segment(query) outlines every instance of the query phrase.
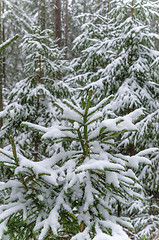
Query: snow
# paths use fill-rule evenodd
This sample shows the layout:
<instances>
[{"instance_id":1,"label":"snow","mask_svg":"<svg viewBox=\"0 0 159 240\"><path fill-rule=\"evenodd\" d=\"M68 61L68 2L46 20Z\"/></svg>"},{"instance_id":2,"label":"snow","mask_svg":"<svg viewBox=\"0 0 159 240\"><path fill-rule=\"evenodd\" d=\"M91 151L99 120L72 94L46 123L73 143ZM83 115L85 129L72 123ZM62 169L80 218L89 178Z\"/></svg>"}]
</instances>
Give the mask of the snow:
<instances>
[{"instance_id":1,"label":"snow","mask_svg":"<svg viewBox=\"0 0 159 240\"><path fill-rule=\"evenodd\" d=\"M4 237L3 236L3 234L7 229L7 220L4 220L4 221L0 223L0 238ZM6 236L6 240L8 240L8 237L10 236ZM5 240L5 238L2 239Z\"/></svg>"},{"instance_id":2,"label":"snow","mask_svg":"<svg viewBox=\"0 0 159 240\"><path fill-rule=\"evenodd\" d=\"M8 39L4 42L5 43L0 44L0 51L2 47L3 48L7 45L13 40L19 37L19 35L15 35L15 36Z\"/></svg>"},{"instance_id":3,"label":"snow","mask_svg":"<svg viewBox=\"0 0 159 240\"><path fill-rule=\"evenodd\" d=\"M92 204L93 207L94 203L94 198L92 192L93 194L94 190L92 186L89 174L87 172L86 178L85 182L86 180L85 195L85 203L83 207L83 212L87 212L89 208Z\"/></svg>"},{"instance_id":4,"label":"snow","mask_svg":"<svg viewBox=\"0 0 159 240\"><path fill-rule=\"evenodd\" d=\"M34 173L38 176L40 176L46 180L48 182L55 186L59 185L57 183L57 175L56 171L55 171L45 164L45 161L39 162L34 162L27 159L26 158L19 155L19 162L20 166L16 168L15 173L16 174L17 174L24 171L24 168L27 172L27 168L33 169Z\"/></svg>"},{"instance_id":5,"label":"snow","mask_svg":"<svg viewBox=\"0 0 159 240\"><path fill-rule=\"evenodd\" d=\"M111 183L116 187L119 188L120 186L117 174L113 172L108 172L107 170L106 176L106 180L108 184L112 184Z\"/></svg>"},{"instance_id":6,"label":"snow","mask_svg":"<svg viewBox=\"0 0 159 240\"><path fill-rule=\"evenodd\" d=\"M67 210L80 225L83 221L85 225L84 231L76 234L70 240L130 240L121 226L132 227L126 218L116 217L114 206L118 201L122 206L134 198L142 198L139 193L142 188L139 183L144 184L143 180L147 173L150 178L153 163L157 160L159 149L154 147L154 139L149 139L151 147L132 156L119 154L120 147L129 154L127 146L133 143L135 150L142 149L145 141L144 132L151 132L153 138L157 138L158 101L154 100L150 85L156 94L157 83L150 83L152 77L150 73L159 59L159 52L153 49L153 38L159 38L158 34L153 34L149 31L147 20L149 21L149 9L151 5L143 3L142 10L140 5L141 1L137 1L134 7L134 19L128 14L133 2L129 0L111 2L118 5L110 10L109 20L102 16L98 17L98 13L84 15L91 19L82 26L83 32L74 42L74 49L82 49L79 56L73 60L67 70L72 70L68 80L63 83L52 76L58 75L61 66L56 59L62 52L56 52L57 47L51 48L40 41L48 42L47 36L37 33L25 35L22 47L28 51L27 58L27 68L36 74L40 70L36 65L36 61L39 56L43 56L41 63L45 77L42 79L52 85L51 92L55 91L54 97L41 83L32 88L29 78L19 82L12 92L13 97L11 103L7 105L4 111L0 112L0 117L10 117L12 123L17 120L24 119L21 126L25 126L24 131L19 137L15 136L17 144L17 161L15 162L13 154L5 149L0 149L0 161L3 166L11 168L13 173L12 178L0 183L0 190L6 194L5 203L0 206L0 237L6 229L8 218L16 213L21 214L24 221L27 219L29 223L36 221L34 231L39 233L38 239L42 240L50 230L56 235L59 231L63 232L63 227L60 221L60 211ZM41 150L41 157L37 163L27 157L28 149L33 148L31 141L32 136L26 134L27 127L42 135L42 148L39 142L39 153ZM38 124L29 121L31 114L33 121L35 112L29 104L29 100L40 95L45 95L42 103L47 109L47 114L43 116L43 108L39 113ZM94 92L90 102L91 107L88 109L81 105L80 99L76 99L79 91L87 91L91 86ZM70 100L56 100L56 90L61 92L61 86L70 93L76 95ZM27 105L21 105L21 98L24 94ZM46 124L48 115L55 119ZM47 157L43 153L43 147L48 148ZM97 232L94 237L90 236L92 229ZM139 20L135 15L141 9ZM140 171L139 178L135 174L136 170ZM50 54L51 58L46 60L46 54ZM59 104L60 110L56 113L56 108ZM12 125L8 121L7 129ZM96 100L103 99L99 104ZM113 91L114 95L107 96ZM152 159L147 159L150 154ZM143 218L142 223L147 223ZM114 116L110 120L109 115ZM120 115L131 112L124 116ZM133 56L130 61L131 52ZM46 77L49 72L49 79ZM25 148L21 148L21 143ZM148 125L152 126L149 130ZM71 87L66 84L70 83ZM149 228L144 231L148 232ZM111 235L106 232L110 231Z\"/></svg>"},{"instance_id":7,"label":"snow","mask_svg":"<svg viewBox=\"0 0 159 240\"><path fill-rule=\"evenodd\" d=\"M106 169L115 170L124 170L124 166L123 168L122 166L118 164L110 163L109 161L99 160L94 159L90 159L88 163L85 163L78 167L77 166L76 172L81 172L83 171L96 169L97 170L108 170Z\"/></svg>"},{"instance_id":8,"label":"snow","mask_svg":"<svg viewBox=\"0 0 159 240\"><path fill-rule=\"evenodd\" d=\"M28 127L29 128L37 130L41 132L46 132L47 130L48 129L44 127L36 124L33 124L29 122L22 122L21 125L24 126Z\"/></svg>"},{"instance_id":9,"label":"snow","mask_svg":"<svg viewBox=\"0 0 159 240\"><path fill-rule=\"evenodd\" d=\"M139 156L143 156L154 153L155 152L159 152L159 148L148 148L150 149L146 149L141 151L136 155Z\"/></svg>"},{"instance_id":10,"label":"snow","mask_svg":"<svg viewBox=\"0 0 159 240\"><path fill-rule=\"evenodd\" d=\"M50 127L52 128L48 130L50 131L48 131L43 135L42 139L51 138L56 138L54 139L59 138L67 136L58 128L53 126L54 127Z\"/></svg>"},{"instance_id":11,"label":"snow","mask_svg":"<svg viewBox=\"0 0 159 240\"><path fill-rule=\"evenodd\" d=\"M71 240L82 240L80 239L85 240L91 240L89 233L89 229L87 226L84 231L77 234L73 237L72 236Z\"/></svg>"},{"instance_id":12,"label":"snow","mask_svg":"<svg viewBox=\"0 0 159 240\"><path fill-rule=\"evenodd\" d=\"M104 131L114 131L116 132L125 130L134 131L134 130L136 131L137 129L133 123L132 122L133 118L139 117L138 116L138 112L136 113L127 115L123 117L119 117L115 119L107 119L103 121L102 122L100 125L100 129L103 129L101 128L106 127L106 130ZM141 111L140 114L141 116Z\"/></svg>"},{"instance_id":13,"label":"snow","mask_svg":"<svg viewBox=\"0 0 159 240\"><path fill-rule=\"evenodd\" d=\"M25 204L23 204L19 202L19 204L15 203L14 205L14 203L6 205L6 207L5 211L2 212L3 209L4 211L4 206L2 206L4 205L0 206L0 221L8 217L14 213L19 212L17 211L24 210L25 208Z\"/></svg>"},{"instance_id":14,"label":"snow","mask_svg":"<svg viewBox=\"0 0 159 240\"><path fill-rule=\"evenodd\" d=\"M0 182L0 190L4 189L5 182L4 184L4 182Z\"/></svg>"},{"instance_id":15,"label":"snow","mask_svg":"<svg viewBox=\"0 0 159 240\"><path fill-rule=\"evenodd\" d=\"M120 226L114 223L113 222L113 221L108 220L106 221L100 221L99 223L105 226L105 227L109 229L110 227L112 230L112 236L111 236L107 234L103 233L98 224L96 224L96 229L97 233L96 237L93 238L93 240L130 240L128 236L124 232Z\"/></svg>"}]
</instances>

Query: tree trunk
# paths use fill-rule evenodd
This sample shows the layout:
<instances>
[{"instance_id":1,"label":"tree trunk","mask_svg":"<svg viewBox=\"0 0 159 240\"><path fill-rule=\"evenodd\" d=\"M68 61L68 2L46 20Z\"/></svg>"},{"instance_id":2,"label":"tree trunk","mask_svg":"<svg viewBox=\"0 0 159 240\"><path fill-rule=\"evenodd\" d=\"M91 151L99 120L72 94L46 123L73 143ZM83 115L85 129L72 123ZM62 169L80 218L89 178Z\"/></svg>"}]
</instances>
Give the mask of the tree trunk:
<instances>
[{"instance_id":1,"label":"tree trunk","mask_svg":"<svg viewBox=\"0 0 159 240\"><path fill-rule=\"evenodd\" d=\"M39 0L38 13L38 23L40 27L41 31L45 30L46 22L46 5L45 0ZM34 144L34 148L35 152L34 155L34 161L37 162L38 160L38 154L40 138L39 134L37 133L35 137ZM42 82L42 71L41 62L41 58L39 55L39 63L38 61L39 67L39 72L37 77L38 79L38 83L41 84ZM40 94L37 95L36 107L37 115L36 117L38 117L39 113L40 103Z\"/></svg>"},{"instance_id":2,"label":"tree trunk","mask_svg":"<svg viewBox=\"0 0 159 240\"><path fill-rule=\"evenodd\" d=\"M40 140L40 136L39 133L36 133L35 139L34 142L34 161L37 162L38 160L38 153ZM39 73L37 77L38 77L38 83L41 84L42 84L43 80L42 82L42 70L41 61L41 57L39 57ZM36 116L37 118L39 114L40 102L40 94L38 94L37 97L36 105L36 109L37 113L36 112L37 116Z\"/></svg>"},{"instance_id":3,"label":"tree trunk","mask_svg":"<svg viewBox=\"0 0 159 240\"><path fill-rule=\"evenodd\" d=\"M133 143L130 143L128 147L128 152L130 156L134 156L135 154L135 147ZM127 112L128 114L132 112L133 111L135 110L128 107Z\"/></svg>"},{"instance_id":4,"label":"tree trunk","mask_svg":"<svg viewBox=\"0 0 159 240\"><path fill-rule=\"evenodd\" d=\"M39 0L38 11L38 24L43 32L44 29L45 31L46 23L46 5L45 0Z\"/></svg>"},{"instance_id":5,"label":"tree trunk","mask_svg":"<svg viewBox=\"0 0 159 240\"><path fill-rule=\"evenodd\" d=\"M133 61L133 53L134 55L133 51L134 39L132 35L131 35L130 39L131 45L131 50L129 60L130 61L130 65L132 65ZM133 143L130 143L129 146L129 155L131 156L135 155L135 148ZM131 15L132 23L134 19L134 13L133 0L132 0ZM128 114L134 110L128 107Z\"/></svg>"},{"instance_id":6,"label":"tree trunk","mask_svg":"<svg viewBox=\"0 0 159 240\"><path fill-rule=\"evenodd\" d=\"M65 59L67 59L68 49L68 0L65 0Z\"/></svg>"},{"instance_id":7,"label":"tree trunk","mask_svg":"<svg viewBox=\"0 0 159 240\"><path fill-rule=\"evenodd\" d=\"M3 64L3 78L4 88L6 85L6 64L5 60L6 62L5 54L5 50L3 50L2 54L3 52L3 62L2 60ZM4 22L2 22L2 42L5 42L6 38L5 40L5 29ZM4 4L4 1L2 1L2 9L3 15L5 10Z\"/></svg>"},{"instance_id":8,"label":"tree trunk","mask_svg":"<svg viewBox=\"0 0 159 240\"><path fill-rule=\"evenodd\" d=\"M2 92L3 88L3 64L2 66L3 62L2 64L3 59L3 55L4 54L0 53L0 111L4 110L3 109L3 96ZM2 42L2 32L1 28L2 30L1 13L2 9L1 0L0 1L0 45ZM3 124L3 120L1 117L0 119L0 128L1 128Z\"/></svg>"},{"instance_id":9,"label":"tree trunk","mask_svg":"<svg viewBox=\"0 0 159 240\"><path fill-rule=\"evenodd\" d=\"M50 10L49 15L50 13L49 20L49 26L53 33L52 34L52 38L54 41L56 36L55 35L55 0L50 0Z\"/></svg>"},{"instance_id":10,"label":"tree trunk","mask_svg":"<svg viewBox=\"0 0 159 240\"><path fill-rule=\"evenodd\" d=\"M61 47L62 43L61 42L61 1L59 0L55 0L55 35L58 40L57 42L59 47Z\"/></svg>"}]
</instances>

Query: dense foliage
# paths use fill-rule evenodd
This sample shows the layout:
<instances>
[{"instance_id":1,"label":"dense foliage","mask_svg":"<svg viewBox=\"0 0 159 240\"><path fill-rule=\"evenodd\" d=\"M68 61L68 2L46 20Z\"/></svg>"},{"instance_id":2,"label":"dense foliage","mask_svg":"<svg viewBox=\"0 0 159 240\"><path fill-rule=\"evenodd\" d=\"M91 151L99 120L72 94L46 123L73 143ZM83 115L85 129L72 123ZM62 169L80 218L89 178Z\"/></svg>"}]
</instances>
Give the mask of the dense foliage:
<instances>
[{"instance_id":1,"label":"dense foliage","mask_svg":"<svg viewBox=\"0 0 159 240\"><path fill-rule=\"evenodd\" d=\"M67 239L76 240L151 240L157 238L159 223L158 219L159 211L159 95L159 34L158 30L159 12L159 2L150 0L95 0L83 1L45 0L33 1L5 0L1 3L2 9L0 42L4 42L0 47L0 94L3 101L0 105L0 121L3 117L3 125L0 130L0 198L0 239L38 240L51 239L63 240Z\"/></svg>"}]
</instances>

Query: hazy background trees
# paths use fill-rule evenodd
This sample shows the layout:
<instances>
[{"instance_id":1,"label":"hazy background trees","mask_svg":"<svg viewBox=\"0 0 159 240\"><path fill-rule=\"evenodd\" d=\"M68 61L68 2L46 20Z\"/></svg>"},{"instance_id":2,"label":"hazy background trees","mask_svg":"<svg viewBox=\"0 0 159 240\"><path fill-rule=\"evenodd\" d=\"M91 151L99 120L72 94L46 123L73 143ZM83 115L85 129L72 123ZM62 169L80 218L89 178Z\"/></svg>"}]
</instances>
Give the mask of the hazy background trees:
<instances>
[{"instance_id":1,"label":"hazy background trees","mask_svg":"<svg viewBox=\"0 0 159 240\"><path fill-rule=\"evenodd\" d=\"M28 0L0 0L0 43L1 43L19 33L17 41L0 53L0 125L1 129L0 137L5 149L10 150L14 147L9 141L10 134L14 136L14 142L17 147L17 152L33 161L37 162L69 147L65 141L60 145L53 146L52 142L48 139L44 142L40 140L41 131L32 126L27 129L27 124L21 125L23 121L49 128L53 125L63 124L63 120L59 120L59 110L52 104L64 98L70 99L73 95L73 102L79 104L79 96L87 96L90 89L94 90L94 94L90 104L95 105L100 100L102 101L111 94L115 96L106 107L102 108L102 113L105 118L116 118L129 114L138 108L143 109L143 115L134 122L138 132L126 132L122 135L119 134L115 141L114 155L120 153L131 157L146 148L154 149L144 154L151 160L152 165L142 165L135 171L142 185L142 196L145 201L129 201L127 206L121 206L119 201L116 211L123 216L130 215L135 228L134 233L137 240L144 236L151 240L153 232L158 228L158 205L159 167L158 163L159 153L155 150L159 145L159 109L159 71L158 67L159 55L159 32L158 28L159 20L158 10L159 2L148 0L136 0L130 1L118 0L40 0L36 1ZM12 168L10 176L14 176ZM2 118L4 123L2 128ZM135 213L138 208L138 214Z\"/></svg>"}]
</instances>

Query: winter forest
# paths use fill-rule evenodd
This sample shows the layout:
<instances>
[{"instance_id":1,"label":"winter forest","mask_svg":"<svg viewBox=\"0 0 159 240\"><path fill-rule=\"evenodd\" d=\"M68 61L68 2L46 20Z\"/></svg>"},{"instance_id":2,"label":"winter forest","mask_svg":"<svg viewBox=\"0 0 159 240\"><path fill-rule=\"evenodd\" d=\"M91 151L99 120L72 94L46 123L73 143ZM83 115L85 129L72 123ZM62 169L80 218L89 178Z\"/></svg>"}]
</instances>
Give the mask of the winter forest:
<instances>
[{"instance_id":1,"label":"winter forest","mask_svg":"<svg viewBox=\"0 0 159 240\"><path fill-rule=\"evenodd\" d=\"M159 240L159 0L0 0L0 240Z\"/></svg>"}]
</instances>

